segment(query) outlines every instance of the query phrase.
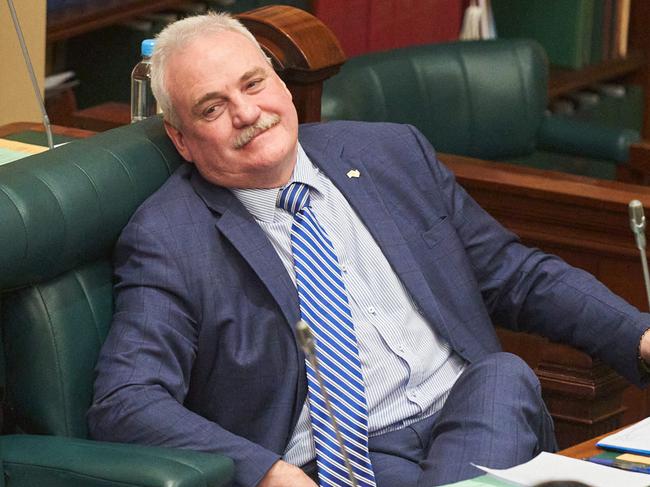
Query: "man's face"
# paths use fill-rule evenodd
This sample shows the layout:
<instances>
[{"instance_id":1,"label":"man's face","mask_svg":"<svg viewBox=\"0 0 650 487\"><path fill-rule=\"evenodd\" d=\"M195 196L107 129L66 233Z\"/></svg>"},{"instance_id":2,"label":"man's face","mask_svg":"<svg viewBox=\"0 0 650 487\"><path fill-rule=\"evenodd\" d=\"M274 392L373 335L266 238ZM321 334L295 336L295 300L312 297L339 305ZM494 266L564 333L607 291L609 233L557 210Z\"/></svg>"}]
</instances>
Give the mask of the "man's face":
<instances>
[{"instance_id":1,"label":"man's face","mask_svg":"<svg viewBox=\"0 0 650 487\"><path fill-rule=\"evenodd\" d=\"M166 85L179 121L179 127L175 128L166 123L167 132L183 157L194 164L205 179L220 186L238 188L267 188L283 186L290 178L296 159L298 125L297 116L289 91L253 43L237 32L226 31L216 34L200 37L172 55L167 65Z\"/></svg>"}]
</instances>

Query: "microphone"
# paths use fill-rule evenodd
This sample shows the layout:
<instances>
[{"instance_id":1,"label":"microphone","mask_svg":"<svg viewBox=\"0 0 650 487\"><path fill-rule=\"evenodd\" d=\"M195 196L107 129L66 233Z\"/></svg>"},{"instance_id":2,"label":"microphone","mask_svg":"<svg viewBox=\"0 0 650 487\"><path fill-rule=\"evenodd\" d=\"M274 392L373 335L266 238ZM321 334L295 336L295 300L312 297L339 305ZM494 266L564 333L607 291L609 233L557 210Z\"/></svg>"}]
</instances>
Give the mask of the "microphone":
<instances>
[{"instance_id":1,"label":"microphone","mask_svg":"<svg viewBox=\"0 0 650 487\"><path fill-rule=\"evenodd\" d=\"M645 288L649 306L650 306L650 278L647 261L646 250L646 238L645 234L646 220L644 214L643 204L638 200L633 200L629 202L628 207L630 222L630 228L634 234L637 247L639 249L643 272Z\"/></svg>"},{"instance_id":2,"label":"microphone","mask_svg":"<svg viewBox=\"0 0 650 487\"><path fill-rule=\"evenodd\" d=\"M21 48L23 57L28 71L38 104L41 112L49 149L53 149L53 138L50 123L36 78L31 61L15 9L13 2L13 0L7 0L13 23Z\"/></svg>"},{"instance_id":3,"label":"microphone","mask_svg":"<svg viewBox=\"0 0 650 487\"><path fill-rule=\"evenodd\" d=\"M315 350L316 342L311 330L305 321L300 319L296 325L297 337L299 343L306 357L314 370L327 411L331 419L331 423L335 432L338 447L342 455L348 476L353 487L358 487L358 483L354 474L344 442L340 432L338 422L333 412L333 408L323 380Z\"/></svg>"},{"instance_id":4,"label":"microphone","mask_svg":"<svg viewBox=\"0 0 650 487\"><path fill-rule=\"evenodd\" d=\"M645 234L646 220L644 214L643 204L638 200L631 200L628 206L630 221L630 226L633 233L634 233L637 246L640 250L644 250L646 247L646 241Z\"/></svg>"}]
</instances>

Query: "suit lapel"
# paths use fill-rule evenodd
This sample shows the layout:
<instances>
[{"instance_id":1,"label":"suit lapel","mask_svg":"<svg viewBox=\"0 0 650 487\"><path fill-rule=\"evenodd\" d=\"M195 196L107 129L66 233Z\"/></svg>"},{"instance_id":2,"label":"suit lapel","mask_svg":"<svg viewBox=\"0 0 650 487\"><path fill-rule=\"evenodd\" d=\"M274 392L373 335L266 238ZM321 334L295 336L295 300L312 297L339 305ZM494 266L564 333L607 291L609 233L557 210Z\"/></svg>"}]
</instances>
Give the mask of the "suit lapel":
<instances>
[{"instance_id":1,"label":"suit lapel","mask_svg":"<svg viewBox=\"0 0 650 487\"><path fill-rule=\"evenodd\" d=\"M221 215L216 224L217 228L231 243L251 267L266 287L278 305L293 335L298 361L298 369L299 378L295 397L291 431L295 427L307 392L305 369L303 365L305 359L304 354L297 341L295 327L300 317L297 291L278 255L262 229L243 205L229 190L210 184L194 172L192 179L192 185L197 193L211 210Z\"/></svg>"},{"instance_id":2,"label":"suit lapel","mask_svg":"<svg viewBox=\"0 0 650 487\"><path fill-rule=\"evenodd\" d=\"M276 252L261 228L239 200L228 190L208 183L195 172L192 178L192 184L198 194L209 208L220 215L216 224L221 233L226 237L251 267L264 284L279 306L287 322L295 335L294 325L299 320L299 309L297 292L286 270Z\"/></svg>"},{"instance_id":3,"label":"suit lapel","mask_svg":"<svg viewBox=\"0 0 650 487\"><path fill-rule=\"evenodd\" d=\"M386 258L424 316L447 341L455 348L455 341L447 326L442 314L440 304L433 293L407 243L388 210L367 168L373 166L373 158L381 158L382 154L377 154L367 148L356 148L349 153L337 143L331 140L311 146L303 142L303 148L310 158L330 179L342 193L364 223L384 254ZM359 171L359 177L348 177L348 171Z\"/></svg>"}]
</instances>

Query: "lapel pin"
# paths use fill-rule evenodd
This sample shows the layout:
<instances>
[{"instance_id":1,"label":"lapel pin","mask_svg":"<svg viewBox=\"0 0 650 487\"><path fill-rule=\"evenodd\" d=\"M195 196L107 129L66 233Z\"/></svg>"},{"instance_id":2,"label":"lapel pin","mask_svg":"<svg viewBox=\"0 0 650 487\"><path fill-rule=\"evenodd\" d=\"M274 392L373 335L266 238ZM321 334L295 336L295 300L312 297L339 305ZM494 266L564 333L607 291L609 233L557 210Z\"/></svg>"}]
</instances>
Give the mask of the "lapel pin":
<instances>
[{"instance_id":1,"label":"lapel pin","mask_svg":"<svg viewBox=\"0 0 650 487\"><path fill-rule=\"evenodd\" d=\"M356 169L353 169L349 171L346 174L348 178L359 178L360 176L360 171Z\"/></svg>"}]
</instances>

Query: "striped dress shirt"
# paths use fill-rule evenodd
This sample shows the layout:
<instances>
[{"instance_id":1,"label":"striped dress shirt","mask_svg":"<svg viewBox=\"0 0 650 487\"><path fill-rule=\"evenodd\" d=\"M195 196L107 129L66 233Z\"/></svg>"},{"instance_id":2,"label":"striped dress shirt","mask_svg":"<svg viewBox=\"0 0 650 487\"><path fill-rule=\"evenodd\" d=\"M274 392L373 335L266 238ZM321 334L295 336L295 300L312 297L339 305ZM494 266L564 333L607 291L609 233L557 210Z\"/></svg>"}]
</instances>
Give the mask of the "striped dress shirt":
<instances>
[{"instance_id":1,"label":"striped dress shirt","mask_svg":"<svg viewBox=\"0 0 650 487\"><path fill-rule=\"evenodd\" d=\"M442 407L451 387L465 367L465 363L420 315L415 305L371 235L344 197L327 177L311 162L299 144L297 161L291 180L307 184L311 187L311 204L317 219L328 234L337 253L348 295L357 338L366 391L369 417L369 435L373 436L399 429L432 415ZM279 188L271 189L232 189L235 195L255 218L269 239L295 284L290 235L293 218L291 214L276 207ZM298 466L304 465L315 458L308 405L306 400L297 424L284 455L284 460Z\"/></svg>"}]
</instances>

